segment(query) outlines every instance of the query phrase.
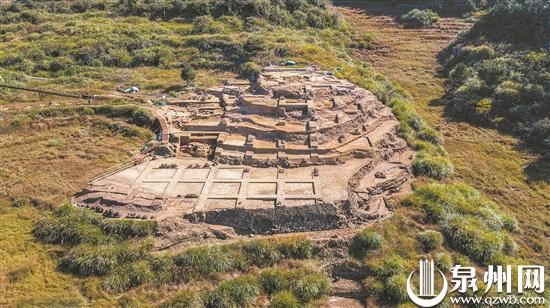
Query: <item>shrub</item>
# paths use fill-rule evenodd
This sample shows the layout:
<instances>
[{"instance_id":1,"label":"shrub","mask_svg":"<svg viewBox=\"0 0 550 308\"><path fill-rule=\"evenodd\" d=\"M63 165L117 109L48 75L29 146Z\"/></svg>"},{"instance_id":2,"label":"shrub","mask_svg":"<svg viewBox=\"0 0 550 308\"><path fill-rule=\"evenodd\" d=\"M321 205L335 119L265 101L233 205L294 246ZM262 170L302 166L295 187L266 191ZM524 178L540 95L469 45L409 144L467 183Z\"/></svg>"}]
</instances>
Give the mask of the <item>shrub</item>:
<instances>
[{"instance_id":1,"label":"shrub","mask_svg":"<svg viewBox=\"0 0 550 308\"><path fill-rule=\"evenodd\" d=\"M503 248L504 244L498 233L486 229L479 218L467 217L460 217L456 216L449 219L442 225L442 231L451 246L468 256L472 259L482 264L488 264L503 252Z\"/></svg>"},{"instance_id":2,"label":"shrub","mask_svg":"<svg viewBox=\"0 0 550 308\"><path fill-rule=\"evenodd\" d=\"M261 70L260 66L252 62L246 62L240 66L240 73L241 77L246 78L252 78L253 76L258 74Z\"/></svg>"},{"instance_id":3,"label":"shrub","mask_svg":"<svg viewBox=\"0 0 550 308\"><path fill-rule=\"evenodd\" d=\"M36 238L45 243L62 244L75 245L82 242L97 243L102 243L110 240L102 234L101 230L97 225L102 218L101 215L86 209L77 209L69 205L64 205L54 212L53 215L46 216L40 219L33 229L33 234Z\"/></svg>"},{"instance_id":4,"label":"shrub","mask_svg":"<svg viewBox=\"0 0 550 308\"><path fill-rule=\"evenodd\" d=\"M235 307L233 306L246 307L260 294L260 289L258 283L254 277L250 276L243 276L223 283L214 290L209 292L204 296L203 301L204 305L208 308L221 307Z\"/></svg>"},{"instance_id":5,"label":"shrub","mask_svg":"<svg viewBox=\"0 0 550 308\"><path fill-rule=\"evenodd\" d=\"M308 259L312 257L313 251L313 245L312 241L304 237L293 237L291 238L286 238L278 242L278 249L281 254L284 258L303 259Z\"/></svg>"},{"instance_id":6,"label":"shrub","mask_svg":"<svg viewBox=\"0 0 550 308\"><path fill-rule=\"evenodd\" d=\"M413 161L412 166L412 171L415 176L427 176L436 179L440 180L445 178L449 176L453 172L453 168L451 164L447 158L442 156L435 156L428 154L424 152L419 152Z\"/></svg>"},{"instance_id":7,"label":"shrub","mask_svg":"<svg viewBox=\"0 0 550 308\"><path fill-rule=\"evenodd\" d=\"M164 302L160 306L160 308L193 308L198 306L198 302L196 294L189 290L185 289L186 290L179 291L176 296Z\"/></svg>"},{"instance_id":8,"label":"shrub","mask_svg":"<svg viewBox=\"0 0 550 308\"><path fill-rule=\"evenodd\" d=\"M269 307L272 308L297 308L302 307L300 303L292 293L293 292L287 291L282 291L280 292L275 294L272 298Z\"/></svg>"},{"instance_id":9,"label":"shrub","mask_svg":"<svg viewBox=\"0 0 550 308\"><path fill-rule=\"evenodd\" d=\"M495 53L494 49L490 46L486 45L473 46L469 45L469 46L462 47L458 53L457 58L455 61L460 63L471 64L473 63L491 59L495 57Z\"/></svg>"},{"instance_id":10,"label":"shrub","mask_svg":"<svg viewBox=\"0 0 550 308\"><path fill-rule=\"evenodd\" d=\"M306 275L298 280L293 288L293 292L296 297L301 301L305 303L310 302L308 301L319 299L327 294L330 289L330 284L327 278L323 274L317 273Z\"/></svg>"},{"instance_id":11,"label":"shrub","mask_svg":"<svg viewBox=\"0 0 550 308\"><path fill-rule=\"evenodd\" d=\"M400 274L402 273L405 267L405 260L398 256L392 255L393 256L386 257L383 261L381 266L377 266L371 269L377 276L383 279L387 279L389 277Z\"/></svg>"},{"instance_id":12,"label":"shrub","mask_svg":"<svg viewBox=\"0 0 550 308\"><path fill-rule=\"evenodd\" d=\"M181 69L180 77L189 84L195 80L196 78L196 74L192 67L188 64L187 63L183 65Z\"/></svg>"},{"instance_id":13,"label":"shrub","mask_svg":"<svg viewBox=\"0 0 550 308\"><path fill-rule=\"evenodd\" d=\"M146 220L124 219L104 219L101 223L101 227L104 232L108 234L118 236L122 238L144 237L147 236L152 235L156 232L156 228L157 224L155 220Z\"/></svg>"},{"instance_id":14,"label":"shrub","mask_svg":"<svg viewBox=\"0 0 550 308\"><path fill-rule=\"evenodd\" d=\"M68 254L63 257L60 266L62 269L79 276L104 275L110 272L119 264L118 255L118 251L114 245L109 245L97 247L87 244L81 244L70 250Z\"/></svg>"},{"instance_id":15,"label":"shrub","mask_svg":"<svg viewBox=\"0 0 550 308\"><path fill-rule=\"evenodd\" d=\"M401 275L395 275L388 278L385 282L384 293L386 297L391 301L395 303L400 303L406 301L408 297L406 291L406 282L407 280L405 276Z\"/></svg>"},{"instance_id":16,"label":"shrub","mask_svg":"<svg viewBox=\"0 0 550 308\"><path fill-rule=\"evenodd\" d=\"M122 292L146 283L152 282L154 278L154 274L151 270L148 262L142 259L141 261L133 262L122 266L111 272L102 283L103 288L109 292L118 293Z\"/></svg>"},{"instance_id":17,"label":"shrub","mask_svg":"<svg viewBox=\"0 0 550 308\"><path fill-rule=\"evenodd\" d=\"M405 14L400 16L399 22L403 24L407 27L414 28L425 28L430 27L434 23L435 23L439 20L439 16L431 10L428 9L424 10L414 9Z\"/></svg>"},{"instance_id":18,"label":"shrub","mask_svg":"<svg viewBox=\"0 0 550 308\"><path fill-rule=\"evenodd\" d=\"M266 240L255 240L242 244L242 250L247 261L251 264L259 267L270 266L279 261L281 257L279 252L274 245Z\"/></svg>"},{"instance_id":19,"label":"shrub","mask_svg":"<svg viewBox=\"0 0 550 308\"><path fill-rule=\"evenodd\" d=\"M50 63L48 69L53 72L57 72L70 69L74 66L73 60L67 57L60 57L58 58L57 58L51 62Z\"/></svg>"},{"instance_id":20,"label":"shrub","mask_svg":"<svg viewBox=\"0 0 550 308\"><path fill-rule=\"evenodd\" d=\"M418 240L421 244L423 248L426 252L434 250L442 244L443 240L441 233L433 230L428 230L418 234L417 238Z\"/></svg>"},{"instance_id":21,"label":"shrub","mask_svg":"<svg viewBox=\"0 0 550 308\"><path fill-rule=\"evenodd\" d=\"M444 272L448 272L451 268L452 266L452 262L451 258L448 254L444 253L438 253L434 258L434 265L439 269Z\"/></svg>"},{"instance_id":22,"label":"shrub","mask_svg":"<svg viewBox=\"0 0 550 308\"><path fill-rule=\"evenodd\" d=\"M449 80L454 86L458 86L462 84L468 79L473 78L475 75L475 70L461 62L452 68L452 69L449 73Z\"/></svg>"},{"instance_id":23,"label":"shrub","mask_svg":"<svg viewBox=\"0 0 550 308\"><path fill-rule=\"evenodd\" d=\"M440 144L442 140L441 141L441 137L433 128L427 127L425 126L418 131L417 137L421 139L429 142L433 144Z\"/></svg>"},{"instance_id":24,"label":"shrub","mask_svg":"<svg viewBox=\"0 0 550 308\"><path fill-rule=\"evenodd\" d=\"M513 232L519 230L518 223L515 217L507 215L502 215L501 217L503 225L503 226L506 230L511 231Z\"/></svg>"},{"instance_id":25,"label":"shrub","mask_svg":"<svg viewBox=\"0 0 550 308\"><path fill-rule=\"evenodd\" d=\"M266 269L260 273L258 280L262 286L263 290L268 294L273 294L283 290L287 290L290 286L289 273L285 271L276 269Z\"/></svg>"},{"instance_id":26,"label":"shrub","mask_svg":"<svg viewBox=\"0 0 550 308\"><path fill-rule=\"evenodd\" d=\"M370 230L366 229L355 235L349 248L349 253L353 256L359 259L362 259L368 256L371 251L379 249L382 245L383 241L382 237L377 233Z\"/></svg>"},{"instance_id":27,"label":"shrub","mask_svg":"<svg viewBox=\"0 0 550 308\"><path fill-rule=\"evenodd\" d=\"M474 260L482 264L493 261L503 252L504 240L506 235L502 229L503 224L500 213L495 208L494 203L489 200L472 187L460 183L451 185L439 184L430 184L422 186L416 189L414 194L402 200L404 205L417 207L425 211L430 222L437 223L450 246Z\"/></svg>"},{"instance_id":28,"label":"shrub","mask_svg":"<svg viewBox=\"0 0 550 308\"><path fill-rule=\"evenodd\" d=\"M224 247L214 246L205 246L203 247L191 248L174 257L174 263L183 270L183 272L193 277L210 277L218 273L232 271L236 265L236 261L231 251Z\"/></svg>"},{"instance_id":29,"label":"shrub","mask_svg":"<svg viewBox=\"0 0 550 308\"><path fill-rule=\"evenodd\" d=\"M244 50L250 54L254 54L263 51L267 50L269 46L267 40L263 37L255 35L254 35L247 38L243 46Z\"/></svg>"}]
</instances>

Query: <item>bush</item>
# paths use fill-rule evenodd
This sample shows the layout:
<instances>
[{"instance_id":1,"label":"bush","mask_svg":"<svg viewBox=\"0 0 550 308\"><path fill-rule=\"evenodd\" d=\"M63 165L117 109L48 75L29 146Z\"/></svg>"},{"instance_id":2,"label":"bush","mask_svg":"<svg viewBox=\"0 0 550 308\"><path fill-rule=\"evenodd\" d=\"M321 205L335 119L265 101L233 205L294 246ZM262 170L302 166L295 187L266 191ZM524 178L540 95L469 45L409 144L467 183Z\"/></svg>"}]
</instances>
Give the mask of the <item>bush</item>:
<instances>
[{"instance_id":1,"label":"bush","mask_svg":"<svg viewBox=\"0 0 550 308\"><path fill-rule=\"evenodd\" d=\"M450 162L446 157L440 156L434 156L429 154L425 152L419 152L413 161L412 166L412 171L415 176L427 176L436 179L441 180L449 176L453 172L453 168Z\"/></svg>"},{"instance_id":2,"label":"bush","mask_svg":"<svg viewBox=\"0 0 550 308\"><path fill-rule=\"evenodd\" d=\"M278 249L281 254L283 258L304 259L308 259L312 257L313 251L313 245L312 241L306 238L302 237L294 237L290 238L286 238L278 242Z\"/></svg>"},{"instance_id":3,"label":"bush","mask_svg":"<svg viewBox=\"0 0 550 308\"><path fill-rule=\"evenodd\" d=\"M188 84L196 80L196 73L190 65L186 63L182 66L180 75L182 80L186 81Z\"/></svg>"},{"instance_id":4,"label":"bush","mask_svg":"<svg viewBox=\"0 0 550 308\"><path fill-rule=\"evenodd\" d=\"M136 237L143 237L153 235L156 231L157 224L155 220L146 220L124 219L104 219L100 224L103 231L108 234L118 236L125 239Z\"/></svg>"},{"instance_id":5,"label":"bush","mask_svg":"<svg viewBox=\"0 0 550 308\"><path fill-rule=\"evenodd\" d=\"M440 270L444 272L448 272L451 268L452 266L452 262L451 258L448 254L444 253L438 253L434 258L434 265Z\"/></svg>"},{"instance_id":6,"label":"bush","mask_svg":"<svg viewBox=\"0 0 550 308\"><path fill-rule=\"evenodd\" d=\"M102 234L101 230L97 225L102 218L102 216L96 213L86 209L77 209L70 205L64 205L57 210L51 215L41 218L33 229L33 234L36 238L45 243L59 244L76 245L82 242L97 243L103 243L110 240Z\"/></svg>"},{"instance_id":7,"label":"bush","mask_svg":"<svg viewBox=\"0 0 550 308\"><path fill-rule=\"evenodd\" d=\"M394 255L385 258L382 263L381 267L376 267L371 269L378 277L382 279L386 279L389 277L400 274L402 273L405 267L405 260L398 256Z\"/></svg>"},{"instance_id":8,"label":"bush","mask_svg":"<svg viewBox=\"0 0 550 308\"><path fill-rule=\"evenodd\" d=\"M327 278L323 275L319 273L315 273L306 275L298 280L295 285L293 289L294 294L301 302L306 303L312 300L320 299L327 294L330 289L330 284Z\"/></svg>"},{"instance_id":9,"label":"bush","mask_svg":"<svg viewBox=\"0 0 550 308\"><path fill-rule=\"evenodd\" d=\"M437 248L442 244L443 240L441 233L433 230L428 230L418 234L417 238L418 240L421 244L424 250L424 251L428 252L433 250Z\"/></svg>"},{"instance_id":10,"label":"bush","mask_svg":"<svg viewBox=\"0 0 550 308\"><path fill-rule=\"evenodd\" d=\"M102 283L103 288L109 292L118 293L126 291L143 284L152 282L154 278L154 274L151 270L148 262L142 259L141 261L133 262L122 266L111 272Z\"/></svg>"},{"instance_id":11,"label":"bush","mask_svg":"<svg viewBox=\"0 0 550 308\"><path fill-rule=\"evenodd\" d=\"M242 244L242 250L247 261L251 264L260 267L270 266L281 259L280 254L274 245L266 240L255 240Z\"/></svg>"},{"instance_id":12,"label":"bush","mask_svg":"<svg viewBox=\"0 0 550 308\"><path fill-rule=\"evenodd\" d=\"M87 244L81 244L70 250L61 260L60 267L66 271L79 276L89 276L96 275L101 276L110 272L119 264L118 253L119 253L117 249L114 245L107 245L98 247Z\"/></svg>"},{"instance_id":13,"label":"bush","mask_svg":"<svg viewBox=\"0 0 550 308\"><path fill-rule=\"evenodd\" d=\"M240 73L241 77L250 79L251 78L256 75L260 73L261 69L260 66L252 62L246 62L240 66Z\"/></svg>"},{"instance_id":14,"label":"bush","mask_svg":"<svg viewBox=\"0 0 550 308\"><path fill-rule=\"evenodd\" d=\"M383 240L381 236L376 232L366 229L355 235L349 248L349 253L356 258L361 259L367 257L370 252L378 249L382 246Z\"/></svg>"},{"instance_id":15,"label":"bush","mask_svg":"<svg viewBox=\"0 0 550 308\"><path fill-rule=\"evenodd\" d=\"M439 16L431 10L428 9L424 10L414 9L405 14L400 16L399 22L405 25L405 27L416 28L425 28L430 27L434 23L435 23L439 20Z\"/></svg>"},{"instance_id":16,"label":"bush","mask_svg":"<svg viewBox=\"0 0 550 308\"><path fill-rule=\"evenodd\" d=\"M501 217L503 225L503 226L506 230L514 232L518 230L519 229L518 224L518 223L515 217L507 215L502 215Z\"/></svg>"},{"instance_id":17,"label":"bush","mask_svg":"<svg viewBox=\"0 0 550 308\"><path fill-rule=\"evenodd\" d=\"M428 221L439 225L448 244L471 259L483 264L493 261L504 251L504 240L506 235L502 228L504 224L501 217L505 217L495 209L495 204L482 195L475 189L467 185L459 183L450 185L442 184L430 184L422 186L416 189L413 195L405 198L402 202L405 206L413 206L422 209L426 214Z\"/></svg>"},{"instance_id":18,"label":"bush","mask_svg":"<svg viewBox=\"0 0 550 308\"><path fill-rule=\"evenodd\" d=\"M191 248L174 257L174 263L187 274L192 277L211 277L217 273L226 272L233 270L237 263L233 254L230 250L224 247L216 246L205 246L203 247Z\"/></svg>"},{"instance_id":19,"label":"bush","mask_svg":"<svg viewBox=\"0 0 550 308\"><path fill-rule=\"evenodd\" d=\"M285 271L276 269L266 269L260 273L258 280L262 286L263 290L268 294L273 294L283 290L287 290L290 286L289 273Z\"/></svg>"},{"instance_id":20,"label":"bush","mask_svg":"<svg viewBox=\"0 0 550 308\"><path fill-rule=\"evenodd\" d=\"M248 276L243 276L223 283L214 290L209 292L204 296L203 301L206 308L229 307L239 306L240 307L246 307L259 295L260 291L258 283L254 277Z\"/></svg>"},{"instance_id":21,"label":"bush","mask_svg":"<svg viewBox=\"0 0 550 308\"><path fill-rule=\"evenodd\" d=\"M298 308L302 306L300 303L290 291L281 291L273 296L270 303L269 308Z\"/></svg>"},{"instance_id":22,"label":"bush","mask_svg":"<svg viewBox=\"0 0 550 308\"><path fill-rule=\"evenodd\" d=\"M407 280L405 276L401 275L395 275L388 278L385 283L384 293L386 297L391 301L395 303L400 303L406 301L408 297L406 291L406 284Z\"/></svg>"},{"instance_id":23,"label":"bush","mask_svg":"<svg viewBox=\"0 0 550 308\"><path fill-rule=\"evenodd\" d=\"M449 80L453 86L458 86L462 84L467 80L474 77L475 75L475 70L461 62L454 66L453 68L449 73Z\"/></svg>"},{"instance_id":24,"label":"bush","mask_svg":"<svg viewBox=\"0 0 550 308\"><path fill-rule=\"evenodd\" d=\"M504 244L502 239L497 232L490 231L484 227L480 219L471 217L460 217L456 216L446 221L442 226L442 231L451 246L460 252L468 256L481 264L488 264L503 252Z\"/></svg>"}]
</instances>

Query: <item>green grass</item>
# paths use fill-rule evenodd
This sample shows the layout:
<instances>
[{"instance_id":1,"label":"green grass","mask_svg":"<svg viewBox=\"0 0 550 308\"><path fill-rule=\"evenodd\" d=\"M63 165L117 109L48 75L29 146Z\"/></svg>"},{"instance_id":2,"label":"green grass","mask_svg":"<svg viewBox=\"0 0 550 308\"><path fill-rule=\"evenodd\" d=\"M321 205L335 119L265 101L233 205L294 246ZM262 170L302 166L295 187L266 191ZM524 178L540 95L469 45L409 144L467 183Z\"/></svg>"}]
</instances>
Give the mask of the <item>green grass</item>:
<instances>
[{"instance_id":1,"label":"green grass","mask_svg":"<svg viewBox=\"0 0 550 308\"><path fill-rule=\"evenodd\" d=\"M353 238L349 248L349 253L353 256L359 259L362 259L368 256L371 251L381 248L383 244L383 240L381 236L377 233L366 229L356 234Z\"/></svg>"},{"instance_id":2,"label":"green grass","mask_svg":"<svg viewBox=\"0 0 550 308\"><path fill-rule=\"evenodd\" d=\"M1 276L0 291L3 295L0 299L0 305L4 306L25 305L39 305L46 306L66 304L72 306L82 304L85 300L79 291L80 279L63 273L57 270L57 257L61 249L57 247L47 246L35 241L31 232L35 221L40 215L39 210L31 206L13 207L8 202L0 202L0 218L1 222L0 231L3 235L0 240L0 270Z\"/></svg>"},{"instance_id":3,"label":"green grass","mask_svg":"<svg viewBox=\"0 0 550 308\"><path fill-rule=\"evenodd\" d=\"M547 220L550 214L547 205L550 198L550 185L543 180L547 163L540 155L525 150L518 139L491 129L454 121L444 117L443 106L435 106L430 103L445 94L445 79L438 72L441 68L437 60L438 53L450 44L455 35L454 28L466 30L471 26L461 19L444 17L439 22L441 28L438 32L426 30L404 30L393 25L384 23L385 27L378 27L384 16L371 16L367 20L361 12L338 8L350 21L355 21L355 27L360 31L377 33L380 44L387 46L392 50L388 53L376 53L372 55L359 55L366 61L372 61L374 69L400 84L406 92L411 95L416 110L428 124L437 129L443 137L442 143L449 159L452 163L454 171L448 180L464 182L475 188L499 205L503 214L515 217L522 232L515 233L512 237L519 246L516 257L536 263L548 263L548 236L543 232L547 227Z\"/></svg>"}]
</instances>

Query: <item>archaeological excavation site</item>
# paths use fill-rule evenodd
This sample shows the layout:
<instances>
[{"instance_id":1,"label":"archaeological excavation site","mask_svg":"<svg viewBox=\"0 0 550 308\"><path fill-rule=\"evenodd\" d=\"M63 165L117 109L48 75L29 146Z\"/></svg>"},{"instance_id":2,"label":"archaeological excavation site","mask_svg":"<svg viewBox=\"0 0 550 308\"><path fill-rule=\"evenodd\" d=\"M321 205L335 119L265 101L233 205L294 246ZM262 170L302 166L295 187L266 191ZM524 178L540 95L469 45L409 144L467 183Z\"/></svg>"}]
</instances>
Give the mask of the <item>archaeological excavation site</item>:
<instances>
[{"instance_id":1,"label":"archaeological excavation site","mask_svg":"<svg viewBox=\"0 0 550 308\"><path fill-rule=\"evenodd\" d=\"M254 82L230 79L218 88L199 90L151 108L159 120L158 141L146 145L134 160L97 177L84 189L73 197L73 205L94 209L111 217L126 217L140 219L156 219L159 223L159 232L167 234L177 231L179 237L193 236L215 230L237 235L252 234L267 234L340 229L380 219L390 214L387 201L389 196L408 190L412 176L410 166L414 153L396 133L398 123L390 108L381 103L371 92L316 68L265 67ZM214 232L218 238L227 236Z\"/></svg>"}]
</instances>

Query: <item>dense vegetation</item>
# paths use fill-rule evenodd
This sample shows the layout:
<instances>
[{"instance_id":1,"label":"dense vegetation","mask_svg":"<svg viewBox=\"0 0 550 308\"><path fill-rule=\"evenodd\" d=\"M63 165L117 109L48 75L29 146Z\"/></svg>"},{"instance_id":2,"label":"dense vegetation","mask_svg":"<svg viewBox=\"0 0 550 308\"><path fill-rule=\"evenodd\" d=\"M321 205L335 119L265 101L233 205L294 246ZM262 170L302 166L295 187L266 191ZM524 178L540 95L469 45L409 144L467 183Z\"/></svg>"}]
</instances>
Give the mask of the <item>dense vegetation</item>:
<instances>
[{"instance_id":1,"label":"dense vegetation","mask_svg":"<svg viewBox=\"0 0 550 308\"><path fill-rule=\"evenodd\" d=\"M186 16L177 17L170 8L161 6L162 18L156 12L152 2L120 2L113 7L93 2L84 9L55 3L30 1L25 5L9 6L1 12L3 23L0 39L5 42L0 49L0 66L10 73L1 76L16 83L34 83L26 75L54 78L50 83L76 86L84 84L105 90L121 84L138 84L160 67L158 86L147 85L170 93L171 86L162 75L171 70L177 70L179 78L182 69L235 71L245 77L256 73L261 65L291 58L305 64L315 64L327 69L344 68L336 74L374 92L383 102L392 107L401 124L400 133L419 153L415 161L414 173L441 179L452 173L452 167L441 145L441 137L418 116L405 92L350 56L354 50L368 48L375 36L356 33L351 26L332 17L323 1L219 2L231 7L222 10L206 9L193 18ZM283 18L304 11L333 21L320 24L297 25L293 22L271 23L274 13ZM198 3L206 7L218 5L213 1L168 2L162 2L170 6L183 3ZM135 12L122 10L133 5L146 5L138 18ZM127 68L147 68L130 74ZM250 11L251 2L260 11ZM154 22L150 19L168 20ZM112 13L120 17L113 18Z\"/></svg>"},{"instance_id":2,"label":"dense vegetation","mask_svg":"<svg viewBox=\"0 0 550 308\"><path fill-rule=\"evenodd\" d=\"M124 67L152 66L164 68L174 68L189 63L195 68L209 68L241 71L241 66L250 61L265 58L266 54L274 53L279 56L284 56L289 52L284 49L272 51L265 39L251 33L276 26L297 29L311 27L321 29L335 27L339 24L337 16L328 10L324 1L216 1L211 0L189 1L122 1L113 3L82 1L27 1L22 4L15 3L2 9L0 15L5 25L0 32L2 41L9 45L0 54L0 66L29 74L40 74L50 76L68 76L85 74L84 67ZM229 35L241 31L251 32L249 37L241 38ZM74 20L73 14L85 16L86 20ZM174 19L172 23L150 22L157 19L166 21ZM125 17L123 19L113 19L113 15ZM30 33L39 34L28 37ZM102 26L96 27L99 22Z\"/></svg>"},{"instance_id":3,"label":"dense vegetation","mask_svg":"<svg viewBox=\"0 0 550 308\"><path fill-rule=\"evenodd\" d=\"M550 36L550 4L546 1L522 1L508 0L499 2L475 24L473 28L454 42L442 57L449 76L450 92L444 101L448 114L471 122L493 126L504 131L514 133L528 143L544 151L550 149L550 58L549 50Z\"/></svg>"},{"instance_id":4,"label":"dense vegetation","mask_svg":"<svg viewBox=\"0 0 550 308\"><path fill-rule=\"evenodd\" d=\"M515 219L501 213L496 209L496 205L470 186L459 183L450 185L442 184L430 184L418 188L413 195L403 200L405 205L420 208L425 214L425 222L438 225L450 246L481 264L486 264L495 261L504 254L513 254L516 249L516 245L507 232L513 232L517 230L517 223ZM432 250L441 244L440 233L421 233L418 238L426 250Z\"/></svg>"},{"instance_id":5,"label":"dense vegetation","mask_svg":"<svg viewBox=\"0 0 550 308\"><path fill-rule=\"evenodd\" d=\"M406 209L415 211L414 215L407 217L396 213L390 220L382 222L357 233L353 239L349 248L350 255L366 268L367 275L363 281L367 298L383 306L394 306L407 300L405 289L407 275L418 266L418 259L427 257L431 258L440 270L448 272L453 264L467 265L476 264L483 266L489 264L512 262L518 247L512 237L518 234L518 224L514 218L501 212L494 203L470 186L461 183L453 184L432 183L419 186L413 194L403 199L401 203Z\"/></svg>"},{"instance_id":6,"label":"dense vegetation","mask_svg":"<svg viewBox=\"0 0 550 308\"><path fill-rule=\"evenodd\" d=\"M409 28L426 28L431 26L439 20L439 16L436 13L429 9L421 10L417 9L413 9L407 13L402 15L397 20L406 27Z\"/></svg>"},{"instance_id":7,"label":"dense vegetation","mask_svg":"<svg viewBox=\"0 0 550 308\"><path fill-rule=\"evenodd\" d=\"M111 219L87 209L78 209L68 205L57 209L37 223L33 231L34 236L43 243L63 245L66 249L58 266L64 271L80 277L102 276L101 287L106 291L116 293L123 292L144 284L160 285L170 283L212 279L224 273L237 273L245 271L251 267L266 267L273 266L286 259L307 259L312 257L312 242L303 238L290 238L274 241L257 240L222 246L204 246L188 249L175 255L155 254L150 237L156 233L156 220ZM257 278L253 276L245 276L223 283L213 290L204 293L202 299L205 307L221 307L224 302L244 306L259 295L261 287L268 295L283 291L291 291L301 304L319 299L328 293L329 284L324 275L305 270L290 272L279 270L266 270ZM185 296L180 294L170 301L184 301Z\"/></svg>"},{"instance_id":8,"label":"dense vegetation","mask_svg":"<svg viewBox=\"0 0 550 308\"><path fill-rule=\"evenodd\" d=\"M452 167L441 144L441 136L421 119L405 91L351 56L355 51L370 47L374 36L370 34L359 34L351 26L337 20L320 1L125 1L109 4L98 1L27 1L1 9L0 78L7 82L32 85L38 82L36 76L47 86L75 88L86 86L93 90L109 91L121 85L137 83L141 89L159 90L170 95L170 73L180 82L181 71L196 71L201 85L201 75L205 70L232 71L248 76L257 71L261 65L288 59L296 60L300 64L314 64L328 70L341 67L337 74L374 92L383 102L392 107L400 123L399 133L419 152L414 162L413 173L440 179L452 173ZM86 277L99 282L98 293L132 292L141 286L160 286L206 280L208 284L217 286L200 294L186 290L164 303L196 306L198 302L211 307L223 302L246 306L260 294L268 294L272 307L298 307L320 298L328 292L328 283L322 275L310 271L278 270L279 266L288 260L307 259L312 256L312 242L302 239L283 241L255 241L230 245L191 248L173 256L158 254L153 248L149 238L155 231L150 221L106 219L89 211L63 207L39 222L33 233L41 242L61 245L59 267L71 276ZM125 119L134 124L148 126L152 120L136 108L123 106L99 107L50 108L20 113L8 123L9 127L20 128L40 118L85 117L89 115L103 115L109 118ZM372 290L391 300L403 301L404 261L396 257L370 269L377 275ZM357 258L372 256L388 248L389 236L365 232L356 237L350 251ZM404 239L422 246L422 250L438 246L437 235ZM111 122L99 121L93 125L118 130ZM261 273L249 275L257 267L274 267ZM4 95L0 100L4 103L15 101ZM229 276L244 276L218 284ZM195 15L186 15L196 9Z\"/></svg>"}]
</instances>

